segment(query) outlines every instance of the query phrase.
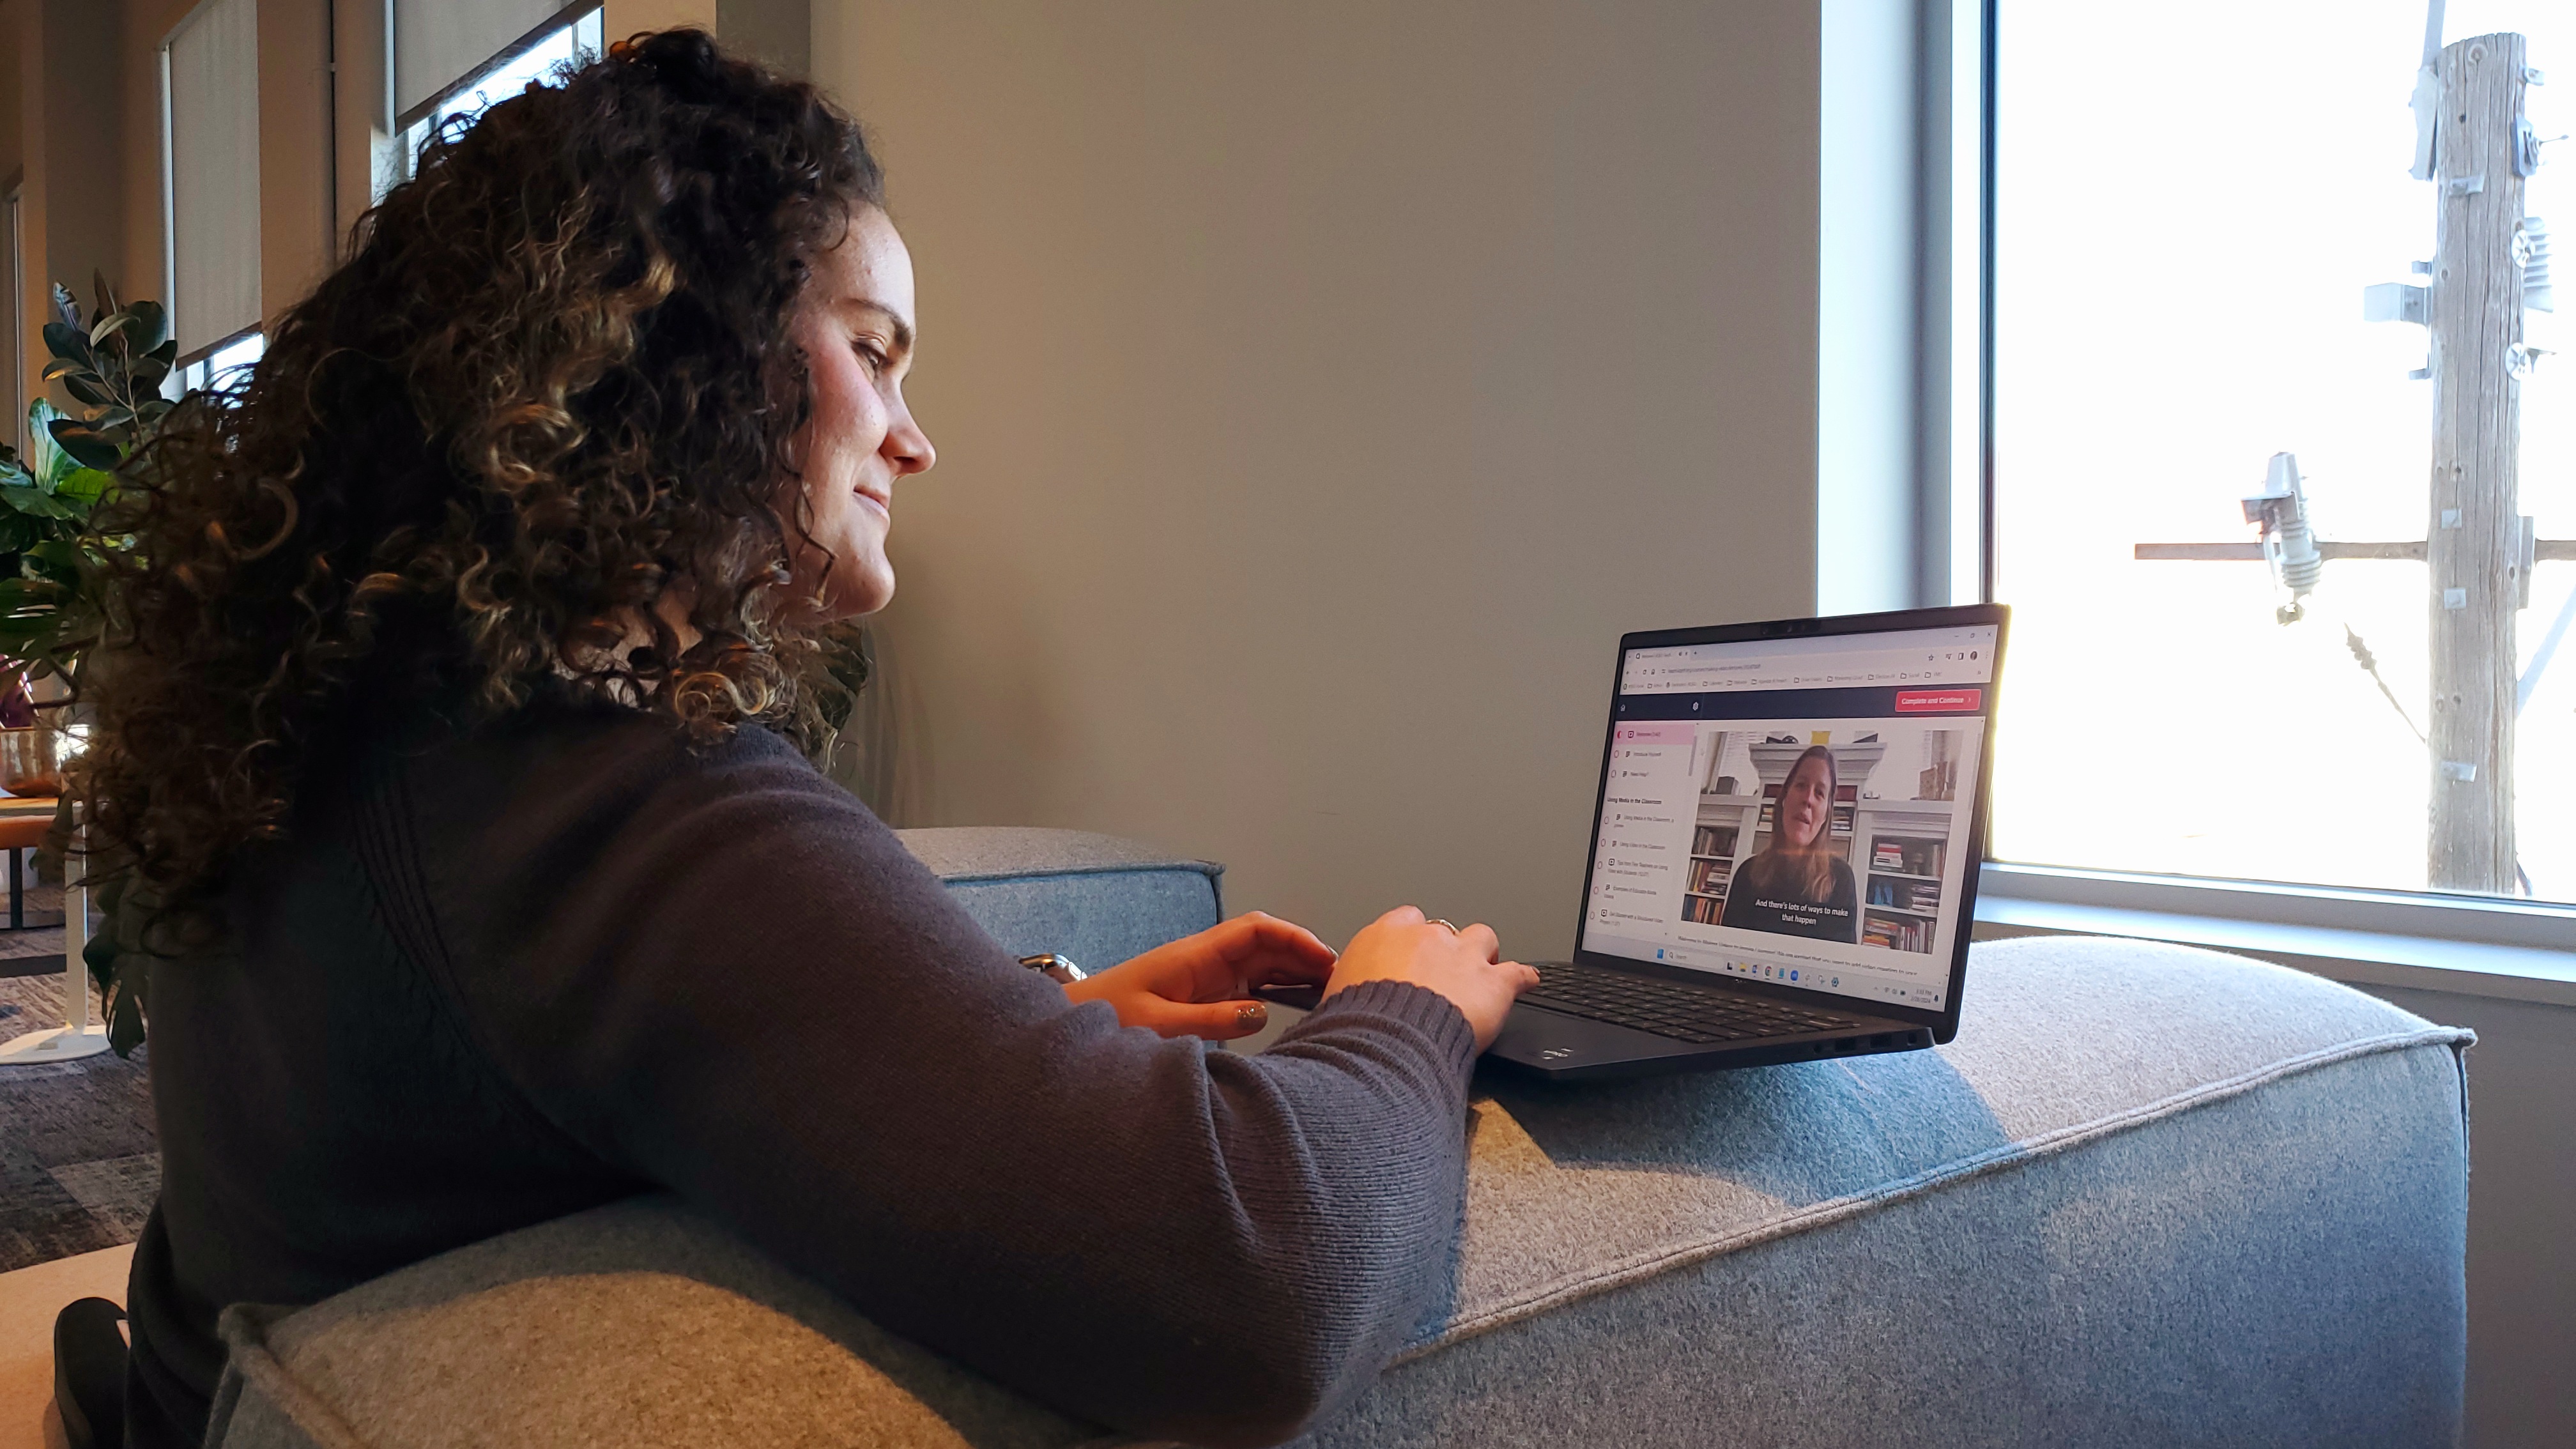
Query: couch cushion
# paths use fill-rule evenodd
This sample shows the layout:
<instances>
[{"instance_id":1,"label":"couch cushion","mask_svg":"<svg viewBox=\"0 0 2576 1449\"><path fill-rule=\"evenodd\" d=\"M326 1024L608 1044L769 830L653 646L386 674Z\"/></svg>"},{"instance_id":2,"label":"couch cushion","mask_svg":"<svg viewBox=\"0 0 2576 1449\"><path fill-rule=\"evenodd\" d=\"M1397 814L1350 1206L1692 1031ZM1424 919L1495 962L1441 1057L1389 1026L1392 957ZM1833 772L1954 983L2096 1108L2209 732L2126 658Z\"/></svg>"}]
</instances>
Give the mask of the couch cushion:
<instances>
[{"instance_id":1,"label":"couch cushion","mask_svg":"<svg viewBox=\"0 0 2576 1449\"><path fill-rule=\"evenodd\" d=\"M576 1215L429 1261L293 1314L233 1306L220 1323L231 1354L210 1442L239 1446L533 1446L860 1445L904 1449L1064 1449L1099 1435L878 1329L840 1302L666 1198L641 1198Z\"/></svg>"},{"instance_id":2,"label":"couch cushion","mask_svg":"<svg viewBox=\"0 0 2576 1449\"><path fill-rule=\"evenodd\" d=\"M2462 1367L2465 1128L2457 1052L2470 1038L2314 976L2197 950L2120 941L2037 938L1976 948L1959 1040L1934 1051L1568 1088L1497 1078L1475 1104L1467 1216L1451 1292L1381 1384L1307 1440L1314 1445L1741 1442L2107 1444L2438 1441L2457 1428ZM453 1413L532 1415L562 1405L548 1432L636 1444L673 1443L639 1386L687 1377L691 1404L719 1405L782 1391L754 1370L771 1352L853 1360L800 1401L842 1394L826 1422L873 1425L866 1436L814 1429L810 1443L984 1444L981 1414L1054 1445L1084 1433L1001 1390L890 1363L888 1341L843 1309L768 1281L704 1276L749 1254L673 1203L624 1205L457 1251L273 1325L237 1320L246 1404L272 1419L288 1393L345 1419L359 1444L446 1444L428 1426ZM613 1326L532 1378L510 1327L567 1295L607 1325L633 1320L648 1349L621 1354ZM719 1343L656 1327L710 1292L733 1295ZM641 1244L613 1265L566 1258L570 1246L607 1232ZM435 1378L390 1369L431 1345L443 1370ZM765 1441L709 1423L691 1443ZM226 1445L304 1443L237 1433Z\"/></svg>"},{"instance_id":3,"label":"couch cushion","mask_svg":"<svg viewBox=\"0 0 2576 1449\"><path fill-rule=\"evenodd\" d=\"M1434 1336L1458 1337L1705 1256L1796 1232L2158 1121L2339 1060L2426 1046L2446 1060L2472 1033L2433 1026L2380 1000L2305 973L2191 948L2092 938L2036 937L1975 947L1958 1039L1933 1051L1823 1061L1785 1068L1559 1087L1497 1077L1476 1109L1476 1150L1458 1295Z\"/></svg>"},{"instance_id":4,"label":"couch cushion","mask_svg":"<svg viewBox=\"0 0 2576 1449\"><path fill-rule=\"evenodd\" d=\"M983 927L1017 955L1059 951L1087 970L1103 969L1173 939L1208 928L1219 920L1221 865L1166 853L1119 837L1078 831L1013 827L950 827L898 831L901 841L936 874Z\"/></svg>"}]
</instances>

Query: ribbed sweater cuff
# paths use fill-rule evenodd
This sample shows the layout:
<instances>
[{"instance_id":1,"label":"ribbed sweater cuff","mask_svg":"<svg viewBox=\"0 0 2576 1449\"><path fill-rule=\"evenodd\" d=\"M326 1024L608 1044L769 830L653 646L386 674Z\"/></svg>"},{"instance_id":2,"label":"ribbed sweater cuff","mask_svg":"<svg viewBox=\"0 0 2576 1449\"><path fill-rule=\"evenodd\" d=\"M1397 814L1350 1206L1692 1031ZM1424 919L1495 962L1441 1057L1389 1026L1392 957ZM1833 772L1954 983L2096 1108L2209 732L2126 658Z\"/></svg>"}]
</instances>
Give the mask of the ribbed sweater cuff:
<instances>
[{"instance_id":1,"label":"ribbed sweater cuff","mask_svg":"<svg viewBox=\"0 0 2576 1449\"><path fill-rule=\"evenodd\" d=\"M1472 1068L1477 1052L1473 1029L1457 1006L1440 994L1409 982L1374 980L1338 992L1306 1017L1291 1033L1297 1036L1352 1015L1365 1015L1393 1021L1420 1032L1430 1043L1436 1056L1463 1079Z\"/></svg>"}]
</instances>

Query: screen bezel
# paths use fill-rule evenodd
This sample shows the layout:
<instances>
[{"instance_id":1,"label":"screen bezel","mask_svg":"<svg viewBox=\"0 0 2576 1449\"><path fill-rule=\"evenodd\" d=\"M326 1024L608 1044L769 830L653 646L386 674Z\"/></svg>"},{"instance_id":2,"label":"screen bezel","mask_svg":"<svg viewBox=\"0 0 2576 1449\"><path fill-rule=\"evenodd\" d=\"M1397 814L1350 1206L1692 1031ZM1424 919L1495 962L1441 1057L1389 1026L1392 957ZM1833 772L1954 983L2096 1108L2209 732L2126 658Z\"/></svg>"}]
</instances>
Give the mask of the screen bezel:
<instances>
[{"instance_id":1,"label":"screen bezel","mask_svg":"<svg viewBox=\"0 0 2576 1449\"><path fill-rule=\"evenodd\" d=\"M1994 762L1995 726L2008 633L2009 606L1989 603L1830 617L1633 632L1622 636L1604 733L1592 831L1587 844L1573 958L1577 964L1700 983L1716 980L1751 993L1803 1006L1866 1014L1932 1028L1935 1041L1945 1043L1956 1035L1987 835ZM1956 628L1991 625L1996 631L1992 674L1985 685L1984 730L1966 840L1967 858L1972 868L1964 872L1949 979L1941 1010L1880 1002L1753 977L1722 975L1582 948L1601 834L1625 661L1632 650L1698 644L1791 640L1856 634Z\"/></svg>"}]
</instances>

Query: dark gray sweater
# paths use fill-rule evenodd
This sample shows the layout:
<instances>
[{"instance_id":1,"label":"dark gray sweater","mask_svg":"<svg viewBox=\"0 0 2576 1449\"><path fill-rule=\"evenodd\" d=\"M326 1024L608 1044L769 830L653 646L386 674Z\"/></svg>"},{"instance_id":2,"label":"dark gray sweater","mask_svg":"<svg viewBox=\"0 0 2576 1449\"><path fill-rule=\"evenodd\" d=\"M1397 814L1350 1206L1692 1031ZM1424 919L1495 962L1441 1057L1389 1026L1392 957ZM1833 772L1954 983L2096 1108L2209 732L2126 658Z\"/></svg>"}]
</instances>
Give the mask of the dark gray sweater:
<instances>
[{"instance_id":1,"label":"dark gray sweater","mask_svg":"<svg viewBox=\"0 0 2576 1449\"><path fill-rule=\"evenodd\" d=\"M239 861L224 949L152 969L151 1064L164 1156L162 1195L133 1261L132 1443L151 1449L199 1442L222 1357L213 1322L226 1303L305 1304L450 1248L657 1186L677 1193L885 1325L1074 1415L1132 1432L1228 1446L1280 1440L1369 1381L1438 1292L1460 1211L1471 1029L1448 1001L1409 984L1373 983L1342 993L1258 1058L1120 1027L1106 1004L1071 1007L1054 984L1018 966L864 808L765 730L693 753L664 724L629 712L555 705L464 737L440 734L311 772L288 840Z\"/></svg>"}]
</instances>

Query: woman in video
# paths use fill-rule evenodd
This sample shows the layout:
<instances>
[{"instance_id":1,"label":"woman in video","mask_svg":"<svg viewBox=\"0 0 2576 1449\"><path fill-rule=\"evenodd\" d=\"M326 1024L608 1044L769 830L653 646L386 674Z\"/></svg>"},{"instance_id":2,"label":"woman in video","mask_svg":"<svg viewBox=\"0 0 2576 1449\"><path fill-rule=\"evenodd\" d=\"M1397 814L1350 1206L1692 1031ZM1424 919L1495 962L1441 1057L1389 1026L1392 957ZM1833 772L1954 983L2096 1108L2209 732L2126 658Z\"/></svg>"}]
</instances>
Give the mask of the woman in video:
<instances>
[{"instance_id":1,"label":"woman in video","mask_svg":"<svg viewBox=\"0 0 2576 1449\"><path fill-rule=\"evenodd\" d=\"M127 1443L146 1449L201 1443L224 1357L216 1317L228 1303L307 1304L446 1250L647 1190L667 1190L904 1336L1080 1418L1140 1437L1222 1446L1282 1441L1369 1383L1441 1290L1463 1195L1469 1070L1535 972L1501 958L1494 932L1395 909L1334 951L1299 926L1251 914L1065 986L1020 966L864 806L810 764L848 703L834 626L886 605L895 488L934 462L903 392L921 335L911 262L860 129L822 97L679 30L646 37L442 132L356 232L348 259L281 318L247 384L182 406L124 480L118 522L137 538L78 784L124 970L149 958L151 1075L165 1156L159 1199L133 1256ZM1323 1004L1257 1057L1210 1046L1263 1025L1256 986L1321 985Z\"/></svg>"},{"instance_id":2,"label":"woman in video","mask_svg":"<svg viewBox=\"0 0 2576 1449\"><path fill-rule=\"evenodd\" d=\"M1775 806L1771 844L1739 865L1732 877L1721 922L1725 926L1844 942L1858 941L1858 888L1853 868L1833 849L1831 827L1838 777L1831 750L1819 744L1806 750L1792 766Z\"/></svg>"}]
</instances>

